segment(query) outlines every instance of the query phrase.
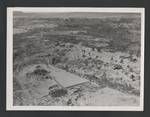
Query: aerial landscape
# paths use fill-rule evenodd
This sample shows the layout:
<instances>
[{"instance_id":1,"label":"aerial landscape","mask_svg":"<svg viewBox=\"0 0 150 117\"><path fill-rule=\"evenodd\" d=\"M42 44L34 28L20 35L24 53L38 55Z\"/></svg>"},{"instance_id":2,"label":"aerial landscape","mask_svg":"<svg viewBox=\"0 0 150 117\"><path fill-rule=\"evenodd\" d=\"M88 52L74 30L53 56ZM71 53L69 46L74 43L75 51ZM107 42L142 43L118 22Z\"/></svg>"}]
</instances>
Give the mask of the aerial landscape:
<instances>
[{"instance_id":1,"label":"aerial landscape","mask_svg":"<svg viewBox=\"0 0 150 117\"><path fill-rule=\"evenodd\" d=\"M77 12L55 13L30 13L15 11L13 14L13 105L16 106L140 106L140 94L141 78L140 74L141 66L141 17L139 13L105 13Z\"/></svg>"}]
</instances>

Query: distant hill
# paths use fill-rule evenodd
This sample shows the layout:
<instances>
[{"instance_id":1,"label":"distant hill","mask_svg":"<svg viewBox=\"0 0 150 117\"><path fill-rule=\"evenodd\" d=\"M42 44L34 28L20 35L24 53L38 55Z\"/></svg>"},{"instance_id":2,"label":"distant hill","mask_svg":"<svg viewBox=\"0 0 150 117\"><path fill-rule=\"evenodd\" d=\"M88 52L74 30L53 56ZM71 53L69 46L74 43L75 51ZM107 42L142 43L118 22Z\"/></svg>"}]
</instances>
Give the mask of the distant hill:
<instances>
[{"instance_id":1,"label":"distant hill","mask_svg":"<svg viewBox=\"0 0 150 117\"><path fill-rule=\"evenodd\" d=\"M46 13L40 12L36 13L34 12L30 13L32 12L28 13L30 12L26 13L28 12L24 13L26 12L15 11L14 14L14 16L18 16L29 17L38 17L53 18L71 18L69 17L74 18L100 18L115 17L131 17L129 18L134 17L140 17L140 14L138 13L108 13L100 12L102 13L92 12L71 12L59 13L61 12L57 13L52 12L54 13Z\"/></svg>"},{"instance_id":2,"label":"distant hill","mask_svg":"<svg viewBox=\"0 0 150 117\"><path fill-rule=\"evenodd\" d=\"M13 15L16 15L14 16L19 15L24 15L24 12L19 11L15 11L14 13L13 11Z\"/></svg>"}]
</instances>

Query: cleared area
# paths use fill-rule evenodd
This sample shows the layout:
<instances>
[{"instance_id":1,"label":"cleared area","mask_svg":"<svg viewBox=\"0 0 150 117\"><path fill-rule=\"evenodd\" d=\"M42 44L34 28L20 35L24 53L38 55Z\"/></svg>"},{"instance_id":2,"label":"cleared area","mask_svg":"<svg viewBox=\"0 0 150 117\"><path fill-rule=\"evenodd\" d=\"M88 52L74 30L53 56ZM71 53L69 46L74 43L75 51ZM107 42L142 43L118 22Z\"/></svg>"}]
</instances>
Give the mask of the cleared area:
<instances>
[{"instance_id":1,"label":"cleared area","mask_svg":"<svg viewBox=\"0 0 150 117\"><path fill-rule=\"evenodd\" d=\"M49 69L53 69L51 73L52 77L53 75L55 79L57 83L58 83L63 87L65 88L73 86L87 82L90 82L86 79L84 79L78 76L65 71L66 70L63 70L56 68L52 66L48 66L51 68Z\"/></svg>"}]
</instances>

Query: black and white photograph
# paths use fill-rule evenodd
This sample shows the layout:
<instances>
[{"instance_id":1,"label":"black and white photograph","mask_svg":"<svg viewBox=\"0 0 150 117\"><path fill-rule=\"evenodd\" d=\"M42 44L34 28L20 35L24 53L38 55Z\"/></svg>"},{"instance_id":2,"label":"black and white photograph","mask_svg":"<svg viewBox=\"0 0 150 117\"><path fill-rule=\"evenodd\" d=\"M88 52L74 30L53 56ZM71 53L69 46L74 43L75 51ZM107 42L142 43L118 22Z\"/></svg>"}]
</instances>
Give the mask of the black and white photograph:
<instances>
[{"instance_id":1,"label":"black and white photograph","mask_svg":"<svg viewBox=\"0 0 150 117\"><path fill-rule=\"evenodd\" d=\"M89 7L85 8L81 7L7 7L7 71L6 104L7 110L44 110L53 111L57 110L72 111L117 111L143 111L144 95L144 8L100 8L102 7L95 8Z\"/></svg>"}]
</instances>

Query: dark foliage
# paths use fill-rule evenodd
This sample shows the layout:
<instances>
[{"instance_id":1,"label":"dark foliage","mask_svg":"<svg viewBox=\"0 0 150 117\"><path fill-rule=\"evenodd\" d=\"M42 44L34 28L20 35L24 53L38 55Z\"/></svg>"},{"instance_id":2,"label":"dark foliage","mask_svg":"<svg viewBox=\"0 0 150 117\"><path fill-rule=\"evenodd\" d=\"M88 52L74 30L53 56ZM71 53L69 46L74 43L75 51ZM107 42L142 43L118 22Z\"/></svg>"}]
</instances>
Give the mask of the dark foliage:
<instances>
[{"instance_id":1,"label":"dark foliage","mask_svg":"<svg viewBox=\"0 0 150 117\"><path fill-rule=\"evenodd\" d=\"M52 91L51 90L50 95L53 97L58 97L65 96L67 94L67 90L65 89L56 89Z\"/></svg>"}]
</instances>

